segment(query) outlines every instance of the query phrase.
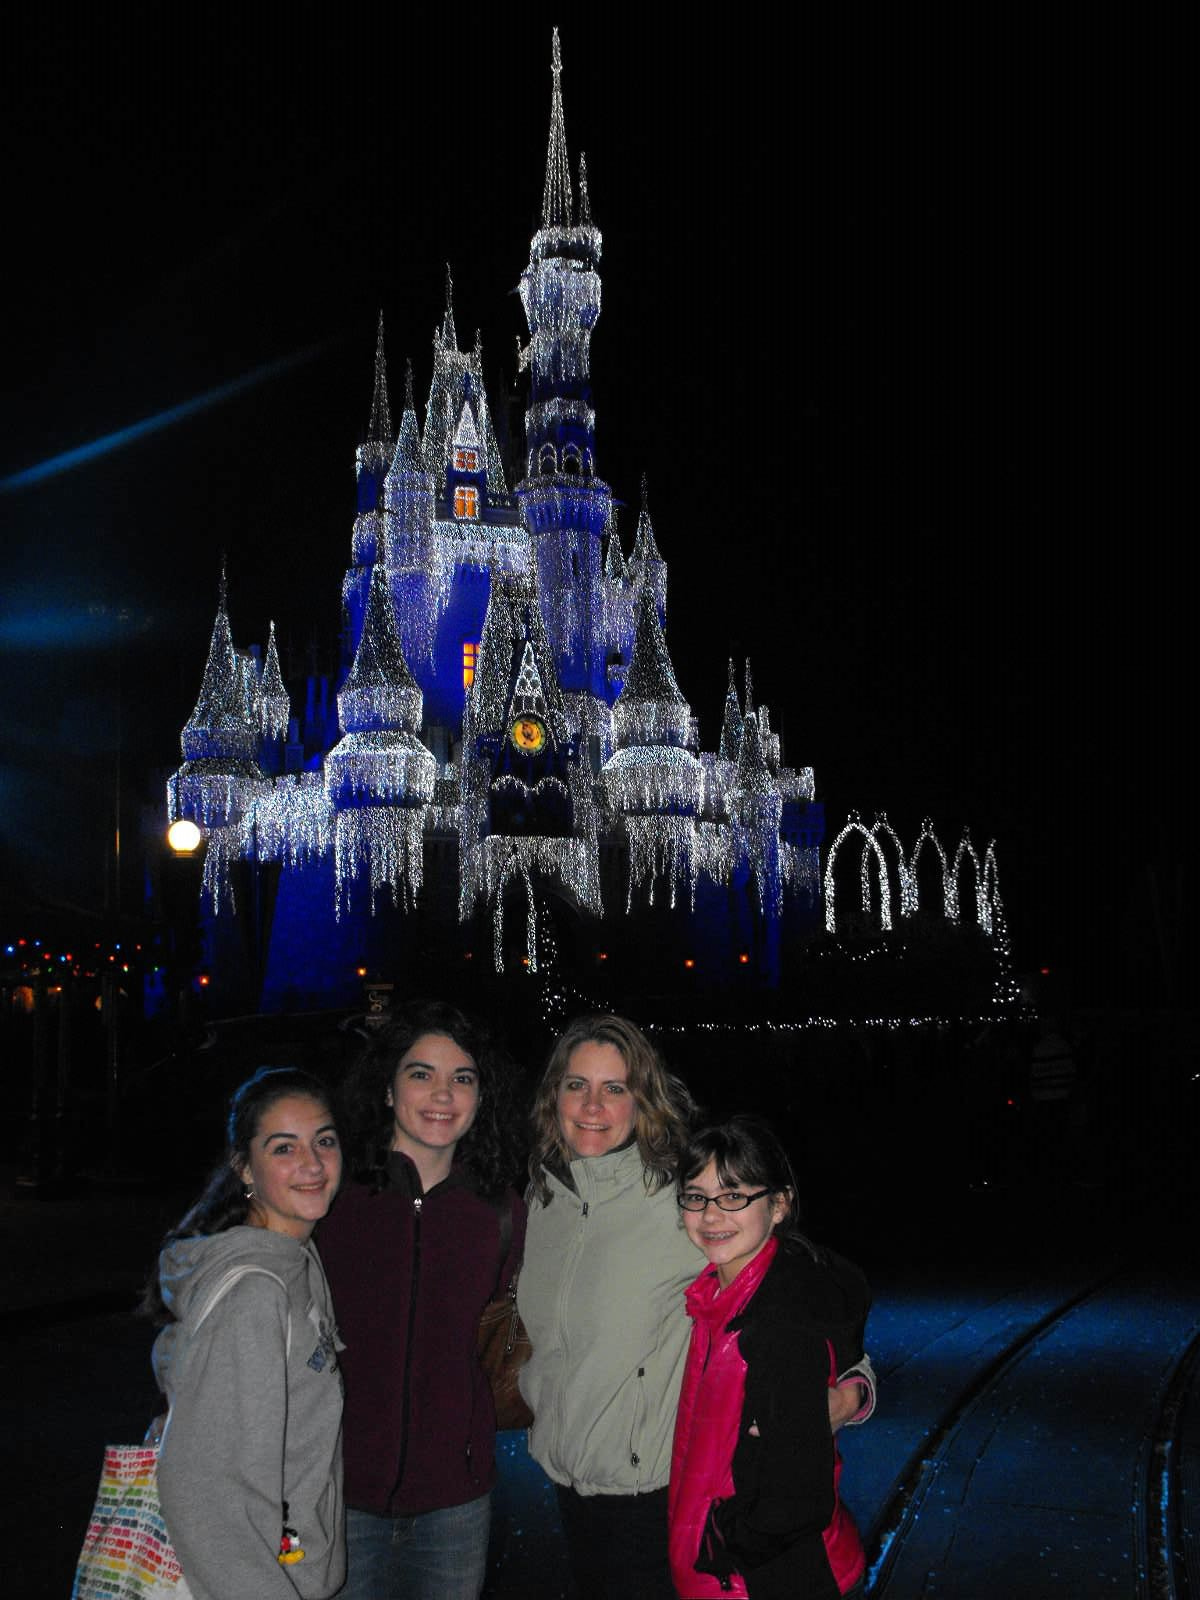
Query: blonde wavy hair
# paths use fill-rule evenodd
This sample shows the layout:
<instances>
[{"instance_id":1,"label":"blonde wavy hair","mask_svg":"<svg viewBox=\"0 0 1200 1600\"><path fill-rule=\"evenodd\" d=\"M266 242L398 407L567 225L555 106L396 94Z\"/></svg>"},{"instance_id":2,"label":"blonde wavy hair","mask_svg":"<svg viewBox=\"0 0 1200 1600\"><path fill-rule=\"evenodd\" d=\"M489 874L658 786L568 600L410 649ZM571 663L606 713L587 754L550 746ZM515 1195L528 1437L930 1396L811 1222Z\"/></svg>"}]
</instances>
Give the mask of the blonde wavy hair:
<instances>
[{"instance_id":1,"label":"blonde wavy hair","mask_svg":"<svg viewBox=\"0 0 1200 1600\"><path fill-rule=\"evenodd\" d=\"M531 1115L533 1139L528 1172L534 1193L544 1205L552 1198L545 1174L566 1177L572 1156L561 1130L557 1102L559 1088L574 1050L583 1043L611 1044L625 1062L628 1087L636 1102L634 1133L642 1159L647 1192L652 1194L674 1180L696 1109L685 1083L669 1071L657 1049L639 1028L629 1020L612 1014L582 1017L571 1023L555 1042L534 1099Z\"/></svg>"}]
</instances>

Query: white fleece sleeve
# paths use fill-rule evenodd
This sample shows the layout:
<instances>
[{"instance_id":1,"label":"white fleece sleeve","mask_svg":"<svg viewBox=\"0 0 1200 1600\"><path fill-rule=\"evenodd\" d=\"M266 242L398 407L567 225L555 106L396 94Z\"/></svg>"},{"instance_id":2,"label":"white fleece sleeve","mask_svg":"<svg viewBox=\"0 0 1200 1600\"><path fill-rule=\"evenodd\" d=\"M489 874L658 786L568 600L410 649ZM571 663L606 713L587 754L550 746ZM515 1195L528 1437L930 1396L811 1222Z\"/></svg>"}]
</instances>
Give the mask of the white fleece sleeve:
<instances>
[{"instance_id":1,"label":"white fleece sleeve","mask_svg":"<svg viewBox=\"0 0 1200 1600\"><path fill-rule=\"evenodd\" d=\"M874 1411L876 1403L876 1378L869 1355L864 1354L861 1360L839 1375L836 1386L839 1389L850 1384L856 1383L861 1385L865 1393L865 1399L858 1412L846 1422L846 1426L859 1425L867 1421Z\"/></svg>"}]
</instances>

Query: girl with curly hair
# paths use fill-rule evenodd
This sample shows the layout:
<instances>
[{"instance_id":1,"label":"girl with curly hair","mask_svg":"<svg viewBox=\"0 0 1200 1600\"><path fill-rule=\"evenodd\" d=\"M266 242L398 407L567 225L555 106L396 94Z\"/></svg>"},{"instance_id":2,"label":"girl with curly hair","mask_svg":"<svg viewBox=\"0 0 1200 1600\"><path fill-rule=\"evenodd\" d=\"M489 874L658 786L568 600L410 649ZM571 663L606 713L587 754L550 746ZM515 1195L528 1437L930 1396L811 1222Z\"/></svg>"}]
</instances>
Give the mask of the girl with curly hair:
<instances>
[{"instance_id":1,"label":"girl with curly hair","mask_svg":"<svg viewBox=\"0 0 1200 1600\"><path fill-rule=\"evenodd\" d=\"M345 1415L344 1438L349 1576L343 1600L402 1594L416 1600L477 1600L485 1576L494 1464L495 1415L491 1392L475 1351L480 1312L491 1297L508 1286L522 1256L525 1206L508 1184L516 1169L511 1067L482 1027L448 1004L422 1003L410 1006L381 1028L350 1078L345 1095L352 1178L319 1233L344 1341Z\"/></svg>"}]
</instances>

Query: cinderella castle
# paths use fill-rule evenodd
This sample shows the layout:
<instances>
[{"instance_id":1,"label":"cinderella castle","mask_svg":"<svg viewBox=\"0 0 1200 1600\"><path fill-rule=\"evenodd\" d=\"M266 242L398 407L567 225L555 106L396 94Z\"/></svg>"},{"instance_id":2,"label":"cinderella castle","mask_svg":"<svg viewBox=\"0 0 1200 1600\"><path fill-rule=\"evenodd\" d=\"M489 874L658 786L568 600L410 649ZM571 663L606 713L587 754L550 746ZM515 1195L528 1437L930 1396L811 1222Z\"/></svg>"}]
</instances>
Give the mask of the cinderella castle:
<instances>
[{"instance_id":1,"label":"cinderella castle","mask_svg":"<svg viewBox=\"0 0 1200 1600\"><path fill-rule=\"evenodd\" d=\"M206 956L218 983L237 971L259 1008L350 998L367 975L420 983L467 961L517 973L557 959L646 985L780 983L787 946L833 919L833 859L822 882L824 818L811 767L788 767L747 665L740 687L731 662L717 749L701 750L697 715L681 687L667 642L668 566L659 550L644 484L632 548L623 548L613 490L600 473L589 349L601 308L601 233L592 217L583 155L573 184L564 127L558 32L541 216L518 287L529 334L518 355L528 385L520 475L508 474L483 379L481 348L460 349L449 278L422 424L409 375L398 430L392 428L380 318L370 424L356 454L357 507L342 594L342 663L336 680L311 675L296 704L285 687L273 626L264 648L234 646L224 581L198 700L182 734L183 763L168 782L170 818L194 820L203 834ZM863 906L890 928L889 880L915 909L918 875L884 821L871 830L853 818L844 831L860 840ZM972 852L978 919L990 929L996 871ZM947 909L952 869L939 844ZM963 851L953 865L955 905Z\"/></svg>"}]
</instances>

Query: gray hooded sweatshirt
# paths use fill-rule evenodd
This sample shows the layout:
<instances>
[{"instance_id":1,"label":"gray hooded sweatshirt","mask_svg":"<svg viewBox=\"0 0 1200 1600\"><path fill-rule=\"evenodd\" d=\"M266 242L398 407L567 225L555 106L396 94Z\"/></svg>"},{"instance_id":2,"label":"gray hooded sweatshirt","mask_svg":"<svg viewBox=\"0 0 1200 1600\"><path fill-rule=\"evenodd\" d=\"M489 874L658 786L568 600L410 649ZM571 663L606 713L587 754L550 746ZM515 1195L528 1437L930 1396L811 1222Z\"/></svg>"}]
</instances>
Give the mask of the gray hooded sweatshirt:
<instances>
[{"instance_id":1,"label":"gray hooded sweatshirt","mask_svg":"<svg viewBox=\"0 0 1200 1600\"><path fill-rule=\"evenodd\" d=\"M315 1246L266 1229L239 1225L218 1234L175 1241L162 1252L160 1269L163 1297L176 1318L155 1340L153 1362L156 1378L172 1407L160 1454L158 1481L162 1510L184 1575L196 1600L325 1600L339 1589L345 1577L341 1447L342 1384L336 1357L337 1339L328 1287ZM285 1504L304 1558L287 1565L278 1563Z\"/></svg>"}]
</instances>

